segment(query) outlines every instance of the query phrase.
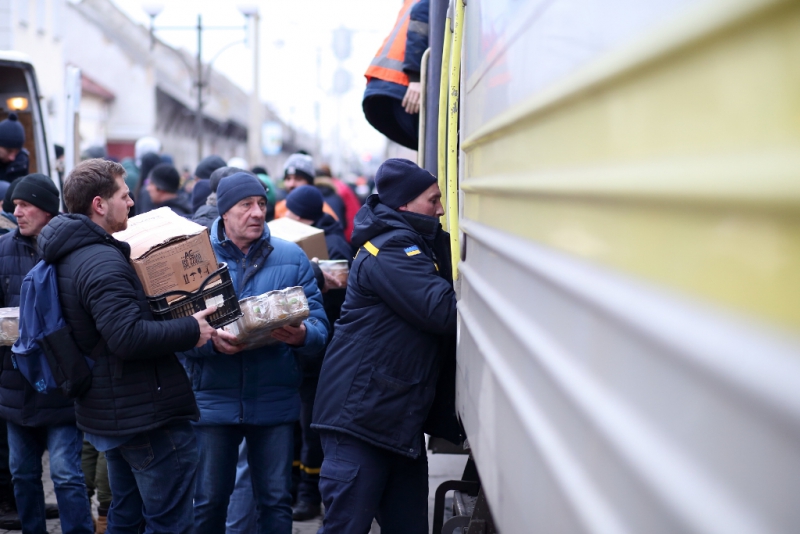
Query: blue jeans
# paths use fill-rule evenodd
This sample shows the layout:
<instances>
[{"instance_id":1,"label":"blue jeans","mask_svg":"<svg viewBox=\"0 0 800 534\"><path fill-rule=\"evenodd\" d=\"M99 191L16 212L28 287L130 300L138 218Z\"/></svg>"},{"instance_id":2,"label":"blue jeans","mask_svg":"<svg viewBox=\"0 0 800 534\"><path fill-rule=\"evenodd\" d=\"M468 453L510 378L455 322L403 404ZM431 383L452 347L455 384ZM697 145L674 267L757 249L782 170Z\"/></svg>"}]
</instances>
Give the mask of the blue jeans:
<instances>
[{"instance_id":1,"label":"blue jeans","mask_svg":"<svg viewBox=\"0 0 800 534\"><path fill-rule=\"evenodd\" d=\"M239 448L242 438L247 442L247 456L258 515L258 534L290 534L292 530L291 491L291 472L293 445L293 423L270 426L242 425L194 425L200 451L200 459L195 490L195 534L218 534L225 531L226 517L230 496L234 489Z\"/></svg>"},{"instance_id":2,"label":"blue jeans","mask_svg":"<svg viewBox=\"0 0 800 534\"><path fill-rule=\"evenodd\" d=\"M235 486L231 496L227 512L226 529L226 534L249 534L256 531L257 512L249 466L247 462L247 445L244 440L239 447L239 455L236 470Z\"/></svg>"},{"instance_id":3,"label":"blue jeans","mask_svg":"<svg viewBox=\"0 0 800 534\"><path fill-rule=\"evenodd\" d=\"M108 534L170 533L190 534L194 523L192 500L198 457L197 443L191 423L181 422L137 434L121 446L106 451L109 479L113 500L108 516ZM144 524L146 529L140 530Z\"/></svg>"},{"instance_id":4,"label":"blue jeans","mask_svg":"<svg viewBox=\"0 0 800 534\"><path fill-rule=\"evenodd\" d=\"M320 476L320 490L325 508L323 526L316 534L368 534L374 517L378 521L382 534L428 534L428 467L424 444L420 443L422 454L415 460L372 445L364 441L346 434L337 432L320 432L324 455Z\"/></svg>"},{"instance_id":5,"label":"blue jeans","mask_svg":"<svg viewBox=\"0 0 800 534\"><path fill-rule=\"evenodd\" d=\"M90 534L94 531L92 522L91 511L81 465L83 434L74 424L42 427L26 427L7 422L10 454L9 463L13 479L16 502L23 531L27 534L46 534L44 493L42 483L42 456L45 449L50 451L50 470L60 514L61 529L64 534Z\"/></svg>"}]
</instances>

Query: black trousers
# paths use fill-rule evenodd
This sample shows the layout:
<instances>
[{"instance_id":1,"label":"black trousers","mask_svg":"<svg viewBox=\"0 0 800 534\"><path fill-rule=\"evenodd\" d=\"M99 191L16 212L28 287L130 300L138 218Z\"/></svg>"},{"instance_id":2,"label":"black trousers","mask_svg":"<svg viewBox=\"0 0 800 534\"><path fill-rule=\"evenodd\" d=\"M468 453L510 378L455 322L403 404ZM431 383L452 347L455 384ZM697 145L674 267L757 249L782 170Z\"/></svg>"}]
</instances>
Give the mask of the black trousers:
<instances>
[{"instance_id":1,"label":"black trousers","mask_svg":"<svg viewBox=\"0 0 800 534\"><path fill-rule=\"evenodd\" d=\"M383 534L428 534L428 469L427 458L421 441L422 455L414 459L383 449L346 434L337 432L323 432L322 439L325 455L321 473L320 486L325 506L323 526L317 534L338 534L365 533L369 531L373 518L377 519Z\"/></svg>"},{"instance_id":2,"label":"black trousers","mask_svg":"<svg viewBox=\"0 0 800 534\"><path fill-rule=\"evenodd\" d=\"M12 479L9 464L9 451L7 425L5 420L0 419L0 501L7 501L14 502L14 497Z\"/></svg>"},{"instance_id":3,"label":"black trousers","mask_svg":"<svg viewBox=\"0 0 800 534\"><path fill-rule=\"evenodd\" d=\"M391 140L411 150L417 150L419 139L419 114L408 114L401 105L401 101L389 96L379 95L372 95L363 100L362 107L367 121L377 130Z\"/></svg>"},{"instance_id":4,"label":"black trousers","mask_svg":"<svg viewBox=\"0 0 800 534\"><path fill-rule=\"evenodd\" d=\"M311 422L319 375L305 376L300 388L301 406L300 422L302 446L300 452L300 477L298 488L297 500L317 505L321 503L321 498L319 488L319 474L323 459L323 452L319 434L311 428Z\"/></svg>"}]
</instances>

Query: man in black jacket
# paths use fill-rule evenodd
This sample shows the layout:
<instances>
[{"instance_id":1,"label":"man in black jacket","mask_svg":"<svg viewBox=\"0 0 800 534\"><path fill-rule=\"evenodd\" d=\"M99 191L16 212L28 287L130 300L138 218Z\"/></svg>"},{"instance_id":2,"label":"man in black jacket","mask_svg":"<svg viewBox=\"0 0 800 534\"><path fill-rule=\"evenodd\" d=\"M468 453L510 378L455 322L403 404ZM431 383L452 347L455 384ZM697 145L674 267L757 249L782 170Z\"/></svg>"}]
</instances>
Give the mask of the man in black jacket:
<instances>
[{"instance_id":1,"label":"man in black jacket","mask_svg":"<svg viewBox=\"0 0 800 534\"><path fill-rule=\"evenodd\" d=\"M325 350L316 357L307 359L303 364L304 377L300 388L301 404L301 443L299 459L300 478L297 493L297 501L293 509L293 521L303 521L313 519L321 514L321 496L319 490L319 473L323 457L323 452L319 434L310 427L319 376ZM324 199L320 190L314 186L307 185L298 187L289 193L286 199L286 217L314 227L323 230L329 259L334 260L344 260L351 264L353 254L350 244L346 241L341 224L328 214L323 212ZM330 339L333 333L333 325L340 315L345 295L345 289L332 277L323 272L316 261L312 263L317 283L323 293L323 304L331 329Z\"/></svg>"},{"instance_id":2,"label":"man in black jacket","mask_svg":"<svg viewBox=\"0 0 800 534\"><path fill-rule=\"evenodd\" d=\"M73 401L64 397L58 391L47 394L38 393L25 379L14 364L10 347L0 347L2 356L2 373L0 377L0 416L7 421L10 464L17 507L23 532L42 532L46 531L44 494L42 483L42 454L49 449L51 474L59 507L62 531L89 534L93 531L90 507L80 463L83 437L81 431L76 427ZM41 174L31 174L19 181L11 196L15 206L14 214L19 224L18 228L0 238L0 307L19 307L22 279L40 259L36 246L37 237L45 226L59 212L59 192L50 178Z\"/></svg>"},{"instance_id":3,"label":"man in black jacket","mask_svg":"<svg viewBox=\"0 0 800 534\"><path fill-rule=\"evenodd\" d=\"M134 205L124 180L125 172L120 164L93 158L77 165L66 179L63 190L65 203L70 213L56 217L41 231L38 244L44 261L55 264L58 272L58 286L63 315L82 351L91 355L98 346L104 347L92 370L92 385L86 394L75 402L77 425L98 450L106 452L113 501L108 518L108 531L116 533L138 533L145 523L147 532L189 533L193 524L193 488L198 455L196 441L190 421L197 420L199 415L190 382L175 353L205 344L216 333L204 318L216 309L212 307L189 317L162 322L154 320L139 279L129 262L131 248L110 234L126 229L129 209Z\"/></svg>"},{"instance_id":4,"label":"man in black jacket","mask_svg":"<svg viewBox=\"0 0 800 534\"><path fill-rule=\"evenodd\" d=\"M191 208L187 199L182 198L179 194L180 184L180 175L177 170L173 165L166 163L161 163L152 169L149 176L149 181L146 186L147 191L153 204L153 210L163 207L168 207L175 213L180 216L190 219L192 215Z\"/></svg>"},{"instance_id":5,"label":"man in black jacket","mask_svg":"<svg viewBox=\"0 0 800 534\"><path fill-rule=\"evenodd\" d=\"M459 442L464 438L454 414L452 395L438 395L441 368L453 372L456 325L456 297L452 286L448 235L442 231L437 218L444 214L437 179L408 160L389 159L379 168L375 178L379 194L370 196L356 217L352 243L360 247L350 272L344 306L321 369L312 427L320 431L324 453L319 485L325 507L325 518L320 534L366 532L376 516L384 534L428 534L427 512L428 478L423 431ZM438 401L450 409L449 417L439 418Z\"/></svg>"}]
</instances>

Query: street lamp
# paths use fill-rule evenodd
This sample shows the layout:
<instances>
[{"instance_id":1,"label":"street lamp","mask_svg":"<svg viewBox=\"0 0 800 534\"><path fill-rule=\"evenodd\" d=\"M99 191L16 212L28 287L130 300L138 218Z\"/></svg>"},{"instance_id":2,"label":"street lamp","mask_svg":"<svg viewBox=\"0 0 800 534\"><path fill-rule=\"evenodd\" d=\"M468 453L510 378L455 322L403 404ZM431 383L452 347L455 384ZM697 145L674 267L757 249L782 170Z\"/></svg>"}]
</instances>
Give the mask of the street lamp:
<instances>
[{"instance_id":1,"label":"street lamp","mask_svg":"<svg viewBox=\"0 0 800 534\"><path fill-rule=\"evenodd\" d=\"M148 3L141 6L150 18L151 51L155 43L154 31L159 30L193 30L197 32L196 78L195 85L197 89L197 98L195 118L195 127L197 131L197 158L199 163L203 157L203 139L204 135L203 120L203 101L202 94L205 83L202 65L202 36L204 30L246 30L246 26L203 26L202 15L198 13L196 26L166 26L156 28L154 24L155 19L163 10L163 4L157 3ZM240 11L246 16L245 10L240 7ZM258 17L256 10L256 21Z\"/></svg>"}]
</instances>

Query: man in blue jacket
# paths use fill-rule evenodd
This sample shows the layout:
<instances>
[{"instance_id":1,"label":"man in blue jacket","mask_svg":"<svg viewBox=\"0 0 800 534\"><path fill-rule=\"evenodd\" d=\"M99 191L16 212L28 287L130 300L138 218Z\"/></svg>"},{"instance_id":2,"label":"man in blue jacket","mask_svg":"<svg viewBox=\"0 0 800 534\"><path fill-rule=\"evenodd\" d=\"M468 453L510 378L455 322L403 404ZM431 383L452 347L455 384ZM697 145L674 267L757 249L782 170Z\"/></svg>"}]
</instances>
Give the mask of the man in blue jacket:
<instances>
[{"instance_id":1,"label":"man in blue jacket","mask_svg":"<svg viewBox=\"0 0 800 534\"><path fill-rule=\"evenodd\" d=\"M287 326L274 332L272 336L283 343L246 351L231 343L233 336L220 331L214 341L199 349L185 353L187 370L191 378L202 418L194 427L201 451L195 490L195 525L197 534L224 532L229 497L234 487L239 446L243 439L247 442L249 462L258 511L258 533L291 533L291 476L294 423L299 419L300 405L299 387L303 376L297 358L317 355L325 345L329 326L309 260L297 245L271 236L265 222L267 202L264 186L250 173L238 173L221 179L217 191L217 205L221 214L211 228L211 242L219 261L226 261L239 299L286 287L303 286L309 303L310 317L297 327Z\"/></svg>"},{"instance_id":2,"label":"man in blue jacket","mask_svg":"<svg viewBox=\"0 0 800 534\"><path fill-rule=\"evenodd\" d=\"M457 424L449 426L447 418L440 418L435 397L439 397L440 369L453 370L456 327L456 299L450 275L449 241L437 218L444 214L436 178L408 160L390 159L376 173L377 195L371 195L356 216L352 244L360 246L350 272L344 305L321 369L312 427L320 432L324 453L320 477L320 489L325 507L325 520L319 534L367 532L374 517L378 519L383 534L428 534L427 514L428 476L423 431L458 442L464 439ZM452 399L440 399L449 407L453 419Z\"/></svg>"},{"instance_id":3,"label":"man in blue jacket","mask_svg":"<svg viewBox=\"0 0 800 534\"><path fill-rule=\"evenodd\" d=\"M89 501L80 464L83 434L76 425L74 402L56 391L49 394L38 393L25 379L14 364L10 347L0 347L2 358L2 373L0 377L0 417L7 421L11 472L22 531L28 532L44 532L46 528L45 519L45 503L42 482L42 454L49 449L51 474L61 514L62 532L90 534L93 530ZM41 231L59 211L59 191L49 177L41 174L30 174L19 181L11 196L15 206L14 212L19 224L18 228L0 238L0 307L18 307L23 278L41 258L35 243Z\"/></svg>"}]
</instances>

